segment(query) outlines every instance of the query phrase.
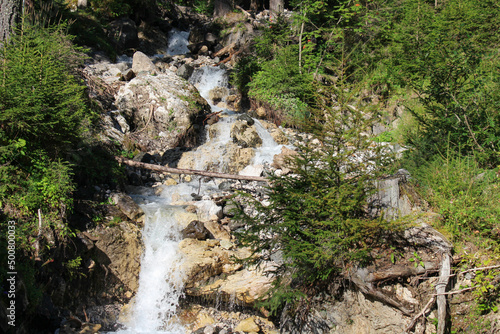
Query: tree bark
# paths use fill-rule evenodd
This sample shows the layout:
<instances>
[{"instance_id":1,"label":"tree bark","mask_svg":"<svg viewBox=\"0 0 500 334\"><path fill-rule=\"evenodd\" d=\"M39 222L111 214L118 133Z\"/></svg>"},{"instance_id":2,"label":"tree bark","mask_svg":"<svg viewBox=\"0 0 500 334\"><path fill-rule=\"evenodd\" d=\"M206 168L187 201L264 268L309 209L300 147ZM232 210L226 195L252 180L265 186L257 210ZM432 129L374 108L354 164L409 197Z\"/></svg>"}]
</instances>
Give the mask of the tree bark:
<instances>
[{"instance_id":1,"label":"tree bark","mask_svg":"<svg viewBox=\"0 0 500 334\"><path fill-rule=\"evenodd\" d=\"M14 25L18 22L22 4L21 0L0 0L0 47L2 42L8 40L11 33Z\"/></svg>"},{"instance_id":2,"label":"tree bark","mask_svg":"<svg viewBox=\"0 0 500 334\"><path fill-rule=\"evenodd\" d=\"M227 14L233 10L233 8L232 4L230 0L215 0L214 3L214 15L213 13L214 18L222 17L223 16Z\"/></svg>"},{"instance_id":3,"label":"tree bark","mask_svg":"<svg viewBox=\"0 0 500 334\"><path fill-rule=\"evenodd\" d=\"M284 0L270 0L269 8L272 16L273 18L283 13L284 11Z\"/></svg>"},{"instance_id":4,"label":"tree bark","mask_svg":"<svg viewBox=\"0 0 500 334\"><path fill-rule=\"evenodd\" d=\"M223 173L204 171L187 169L181 169L158 165L139 162L128 159L121 157L114 157L118 162L126 164L133 167L142 168L156 171L161 172L165 172L177 174L197 175L218 178L253 181L261 181L266 182L269 180L264 177L251 176L239 175Z\"/></svg>"}]
</instances>

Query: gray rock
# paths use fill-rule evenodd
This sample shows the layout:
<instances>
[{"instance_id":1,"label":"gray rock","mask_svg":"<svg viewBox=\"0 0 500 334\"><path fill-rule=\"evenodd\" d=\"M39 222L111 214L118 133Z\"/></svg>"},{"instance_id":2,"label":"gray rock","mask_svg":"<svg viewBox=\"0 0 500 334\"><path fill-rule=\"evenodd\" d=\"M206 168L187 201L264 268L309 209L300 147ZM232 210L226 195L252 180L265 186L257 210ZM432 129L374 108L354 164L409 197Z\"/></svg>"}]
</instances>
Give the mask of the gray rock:
<instances>
[{"instance_id":1,"label":"gray rock","mask_svg":"<svg viewBox=\"0 0 500 334\"><path fill-rule=\"evenodd\" d=\"M209 231L205 226L203 222L197 220L190 222L187 227L183 229L181 233L183 238L191 238L199 240L205 240L213 237Z\"/></svg>"},{"instance_id":2,"label":"gray rock","mask_svg":"<svg viewBox=\"0 0 500 334\"><path fill-rule=\"evenodd\" d=\"M157 68L149 57L143 53L139 51L138 51L134 53L133 58L132 69L133 71L137 76L143 74L154 74L158 73Z\"/></svg>"},{"instance_id":3,"label":"gray rock","mask_svg":"<svg viewBox=\"0 0 500 334\"><path fill-rule=\"evenodd\" d=\"M144 212L133 200L129 195L122 193L116 193L111 195L111 199L113 203L117 205L120 210L130 219L136 221L143 221L144 217Z\"/></svg>"},{"instance_id":4,"label":"gray rock","mask_svg":"<svg viewBox=\"0 0 500 334\"><path fill-rule=\"evenodd\" d=\"M127 81L127 82L131 80L136 76L133 70L132 69L128 69L128 70L121 74L120 79L122 81Z\"/></svg>"},{"instance_id":5,"label":"gray rock","mask_svg":"<svg viewBox=\"0 0 500 334\"><path fill-rule=\"evenodd\" d=\"M224 216L232 217L234 216L234 212L238 209L238 207L235 203L231 202L229 203L228 203L224 206L223 211Z\"/></svg>"},{"instance_id":6,"label":"gray rock","mask_svg":"<svg viewBox=\"0 0 500 334\"><path fill-rule=\"evenodd\" d=\"M250 127L246 121L237 120L231 127L231 135L233 142L239 145L244 148L249 147L255 148L262 145L262 140L259 135L254 125L251 126Z\"/></svg>"},{"instance_id":7,"label":"gray rock","mask_svg":"<svg viewBox=\"0 0 500 334\"><path fill-rule=\"evenodd\" d=\"M184 65L180 66L176 73L179 76L187 80L190 78L193 73L194 69L194 67L188 64L182 64Z\"/></svg>"}]
</instances>

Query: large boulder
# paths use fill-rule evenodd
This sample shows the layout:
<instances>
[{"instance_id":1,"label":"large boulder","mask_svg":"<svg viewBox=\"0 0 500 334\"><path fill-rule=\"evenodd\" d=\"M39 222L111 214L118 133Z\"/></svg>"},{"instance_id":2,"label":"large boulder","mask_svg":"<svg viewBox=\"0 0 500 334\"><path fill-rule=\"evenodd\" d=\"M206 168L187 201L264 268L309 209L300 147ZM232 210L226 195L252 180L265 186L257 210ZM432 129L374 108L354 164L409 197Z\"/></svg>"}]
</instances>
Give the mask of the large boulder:
<instances>
[{"instance_id":1,"label":"large boulder","mask_svg":"<svg viewBox=\"0 0 500 334\"><path fill-rule=\"evenodd\" d=\"M150 74L154 75L157 74L158 70L156 66L148 56L143 53L139 51L138 51L134 53L133 57L132 68L133 72L137 75L144 74Z\"/></svg>"},{"instance_id":2,"label":"large boulder","mask_svg":"<svg viewBox=\"0 0 500 334\"><path fill-rule=\"evenodd\" d=\"M116 193L111 195L111 201L118 206L119 209L130 219L134 221L143 222L144 220L144 212L133 200L129 195L122 193Z\"/></svg>"},{"instance_id":3,"label":"large boulder","mask_svg":"<svg viewBox=\"0 0 500 334\"><path fill-rule=\"evenodd\" d=\"M139 228L135 225L130 223L123 222L117 226L96 230L94 234L96 241L93 249L94 255L93 257L99 267L104 268L106 272L105 276L108 287L107 291L116 293L119 289L124 292L137 292L139 281L140 261L143 250L142 236Z\"/></svg>"},{"instance_id":4,"label":"large boulder","mask_svg":"<svg viewBox=\"0 0 500 334\"><path fill-rule=\"evenodd\" d=\"M242 265L233 261L233 258L241 258L248 257L250 253L249 249L240 248L231 250L224 246L222 241L214 240L208 240L204 241L192 239L184 239L180 244L180 250L184 255L183 271L187 273L185 288L186 294L193 296L202 296L208 299L229 301L232 300L240 305L252 306L259 298L264 296L271 286L274 279L264 273L270 267L250 268L242 269Z\"/></svg>"},{"instance_id":5,"label":"large boulder","mask_svg":"<svg viewBox=\"0 0 500 334\"><path fill-rule=\"evenodd\" d=\"M132 132L139 145L149 151L163 152L178 145L191 146L197 143L200 127L196 124L202 120L204 115L209 109L208 105L192 85L172 72L168 71L155 76L149 75L138 76L120 88L116 96L116 105L129 124Z\"/></svg>"}]
</instances>

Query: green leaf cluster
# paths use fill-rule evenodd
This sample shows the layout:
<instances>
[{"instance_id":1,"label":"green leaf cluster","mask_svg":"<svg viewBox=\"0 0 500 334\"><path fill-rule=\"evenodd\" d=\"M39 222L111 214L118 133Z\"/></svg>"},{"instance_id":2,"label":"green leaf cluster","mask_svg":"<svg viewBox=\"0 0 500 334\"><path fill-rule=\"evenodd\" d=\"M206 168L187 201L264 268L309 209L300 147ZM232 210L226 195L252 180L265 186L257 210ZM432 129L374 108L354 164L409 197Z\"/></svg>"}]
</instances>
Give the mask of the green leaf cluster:
<instances>
[{"instance_id":1,"label":"green leaf cluster","mask_svg":"<svg viewBox=\"0 0 500 334\"><path fill-rule=\"evenodd\" d=\"M77 77L76 68L84 61L80 50L72 46L70 38L64 33L66 25L59 25L46 27L29 23L25 19L9 42L4 44L0 51L0 201L3 208L9 215L26 222L35 221L37 209L41 210L46 221L54 223L62 222L72 207L72 193L75 189L72 168L67 159L68 153L80 139L93 117L87 103L83 81Z\"/></svg>"},{"instance_id":2,"label":"green leaf cluster","mask_svg":"<svg viewBox=\"0 0 500 334\"><path fill-rule=\"evenodd\" d=\"M269 198L266 203L252 198L248 195L241 194L253 209L253 213L240 212L235 218L245 223L247 227L238 237L242 244L249 247L261 257L251 259L255 260L282 257L282 262L272 271L276 276L275 291L265 305L276 311L282 303L294 300L292 291L301 289L312 284L319 284L358 264L365 264L371 260L371 248L383 241L384 234L392 228L390 223L371 214L377 207L371 196L375 190L375 181L392 157L366 133L378 116L376 110L369 112L358 98L359 85L350 85L340 70L337 85L323 90L318 100L328 101L311 115L315 120L305 125L313 135L299 147L299 154L289 160L293 173L285 176L271 176L267 194Z\"/></svg>"}]
</instances>

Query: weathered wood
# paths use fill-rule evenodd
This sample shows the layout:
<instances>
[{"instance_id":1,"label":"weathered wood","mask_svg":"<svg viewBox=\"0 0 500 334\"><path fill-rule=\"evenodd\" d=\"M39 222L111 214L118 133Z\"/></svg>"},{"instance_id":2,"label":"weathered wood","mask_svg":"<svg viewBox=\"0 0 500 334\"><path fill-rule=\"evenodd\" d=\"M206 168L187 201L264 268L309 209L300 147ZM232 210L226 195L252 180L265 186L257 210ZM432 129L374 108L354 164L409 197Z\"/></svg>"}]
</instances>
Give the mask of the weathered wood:
<instances>
[{"instance_id":1,"label":"weathered wood","mask_svg":"<svg viewBox=\"0 0 500 334\"><path fill-rule=\"evenodd\" d=\"M214 57L219 57L225 54L228 54L233 53L236 45L236 43L233 43L223 48L214 54Z\"/></svg>"},{"instance_id":2,"label":"weathered wood","mask_svg":"<svg viewBox=\"0 0 500 334\"><path fill-rule=\"evenodd\" d=\"M135 161L121 157L115 156L115 158L118 162L134 167L138 168L142 168L156 171L161 172L165 172L177 174L198 175L202 176L218 178L239 180L256 181L263 181L267 183L268 179L264 177L251 176L239 175L223 173L204 171L188 169L171 168L171 167L145 163Z\"/></svg>"},{"instance_id":3,"label":"weathered wood","mask_svg":"<svg viewBox=\"0 0 500 334\"><path fill-rule=\"evenodd\" d=\"M428 302L419 313L415 316L407 327L405 331L405 333L409 333L414 327L416 324L418 319L423 316L430 310L430 305L431 307L434 303L436 298L435 296L432 296Z\"/></svg>"},{"instance_id":4,"label":"weathered wood","mask_svg":"<svg viewBox=\"0 0 500 334\"><path fill-rule=\"evenodd\" d=\"M451 271L450 259L451 255L448 253L443 253L442 256L441 266L439 279L436 285L436 293L437 297L436 299L438 318L438 323L437 334L443 334L446 332L447 324L446 317L447 319L447 297L445 294L449 279Z\"/></svg>"}]
</instances>

